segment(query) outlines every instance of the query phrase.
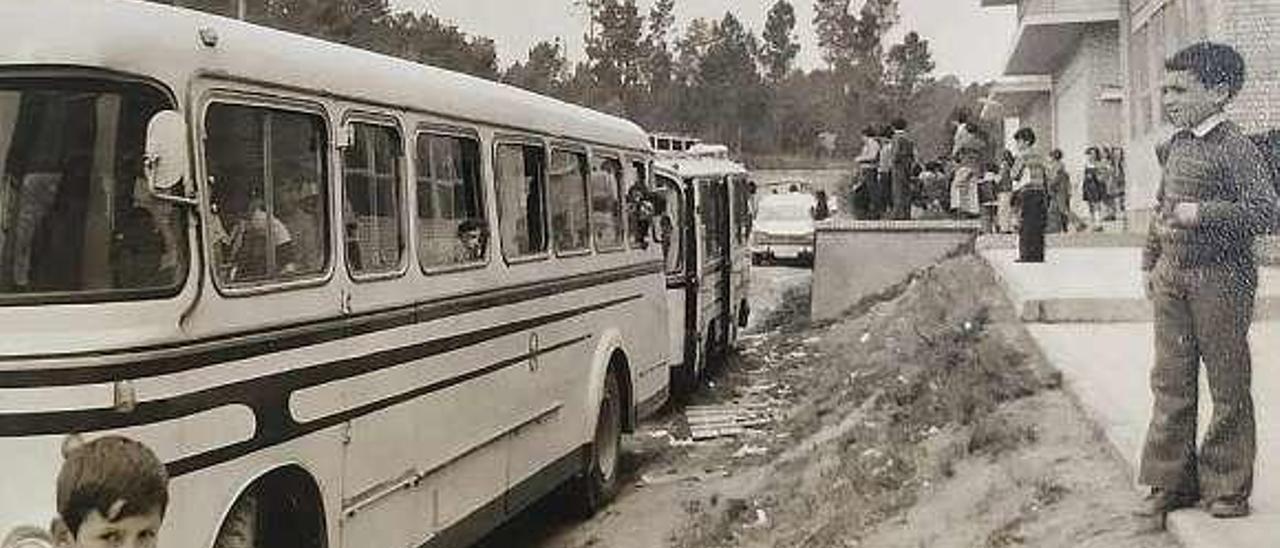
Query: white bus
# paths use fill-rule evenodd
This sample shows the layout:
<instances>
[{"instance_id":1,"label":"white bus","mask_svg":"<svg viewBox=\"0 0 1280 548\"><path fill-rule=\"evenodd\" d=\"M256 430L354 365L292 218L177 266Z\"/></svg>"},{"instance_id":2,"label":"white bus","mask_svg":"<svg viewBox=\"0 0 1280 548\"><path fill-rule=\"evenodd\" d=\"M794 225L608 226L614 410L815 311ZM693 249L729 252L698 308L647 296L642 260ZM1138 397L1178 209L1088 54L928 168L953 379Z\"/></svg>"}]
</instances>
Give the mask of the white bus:
<instances>
[{"instance_id":1,"label":"white bus","mask_svg":"<svg viewBox=\"0 0 1280 548\"><path fill-rule=\"evenodd\" d=\"M142 441L160 455L171 476L171 500L160 537L165 547L217 547L220 531L248 536L256 547L461 547L565 481L587 510L606 500L618 483L619 434L666 401L668 381L665 282L660 245L648 245L623 191L647 182L651 160L646 134L633 123L491 82L194 11L129 0L3 2L0 19L0 358L0 534L19 524L47 525L55 512L54 485L66 436L117 433Z\"/></svg>"},{"instance_id":2,"label":"white bus","mask_svg":"<svg viewBox=\"0 0 1280 548\"><path fill-rule=\"evenodd\" d=\"M744 166L725 157L726 151L723 146L698 144L687 152L660 153L654 169L654 188L664 196L658 223L659 240L663 242L666 266L672 383L678 391L688 394L706 374L709 366L720 362L746 325L750 312L748 297L751 262L749 240L753 220L751 184Z\"/></svg>"}]
</instances>

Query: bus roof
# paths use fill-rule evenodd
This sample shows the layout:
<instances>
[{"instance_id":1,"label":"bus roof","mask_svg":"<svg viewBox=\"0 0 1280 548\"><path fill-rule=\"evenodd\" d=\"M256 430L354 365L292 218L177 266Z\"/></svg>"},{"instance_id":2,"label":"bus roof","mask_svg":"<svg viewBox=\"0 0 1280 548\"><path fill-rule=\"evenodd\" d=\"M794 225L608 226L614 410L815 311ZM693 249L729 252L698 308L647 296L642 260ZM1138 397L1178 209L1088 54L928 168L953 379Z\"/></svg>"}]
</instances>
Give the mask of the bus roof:
<instances>
[{"instance_id":1,"label":"bus roof","mask_svg":"<svg viewBox=\"0 0 1280 548\"><path fill-rule=\"evenodd\" d=\"M655 168L670 172L681 178L696 177L730 174L748 174L747 169L740 163L720 158L692 157L675 157L671 158L660 158L655 161Z\"/></svg>"},{"instance_id":2,"label":"bus roof","mask_svg":"<svg viewBox=\"0 0 1280 548\"><path fill-rule=\"evenodd\" d=\"M6 45L0 49L0 66L74 66L106 69L154 78L171 86L181 105L187 103L185 83L199 74L270 82L368 102L416 109L463 121L580 140L637 151L648 151L648 135L632 122L496 82L215 15L136 0L42 0L38 2L4 2L0 7L0 31ZM217 33L216 47L202 45L201 30Z\"/></svg>"}]
</instances>

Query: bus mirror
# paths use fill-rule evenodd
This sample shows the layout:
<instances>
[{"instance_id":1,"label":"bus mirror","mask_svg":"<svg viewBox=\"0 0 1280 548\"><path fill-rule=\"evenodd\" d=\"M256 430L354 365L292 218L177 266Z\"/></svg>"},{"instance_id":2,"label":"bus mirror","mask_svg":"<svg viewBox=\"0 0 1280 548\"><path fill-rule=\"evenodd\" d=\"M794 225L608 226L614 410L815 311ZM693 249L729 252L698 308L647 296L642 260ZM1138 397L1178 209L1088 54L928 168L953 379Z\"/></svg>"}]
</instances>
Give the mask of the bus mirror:
<instances>
[{"instance_id":1,"label":"bus mirror","mask_svg":"<svg viewBox=\"0 0 1280 548\"><path fill-rule=\"evenodd\" d=\"M156 196L168 196L183 193L175 190L183 182L189 163L185 137L187 132L184 119L177 111L165 110L154 115L148 125L144 155L144 171L150 189Z\"/></svg>"}]
</instances>

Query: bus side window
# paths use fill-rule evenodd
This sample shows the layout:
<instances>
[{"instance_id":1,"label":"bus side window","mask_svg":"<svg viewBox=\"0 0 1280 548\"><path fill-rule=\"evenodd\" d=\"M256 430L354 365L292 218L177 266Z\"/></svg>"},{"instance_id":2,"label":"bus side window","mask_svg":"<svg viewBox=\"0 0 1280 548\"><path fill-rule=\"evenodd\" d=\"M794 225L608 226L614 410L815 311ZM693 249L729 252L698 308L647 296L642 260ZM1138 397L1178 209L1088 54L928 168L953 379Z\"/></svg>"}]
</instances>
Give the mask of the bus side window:
<instances>
[{"instance_id":1,"label":"bus side window","mask_svg":"<svg viewBox=\"0 0 1280 548\"><path fill-rule=\"evenodd\" d=\"M327 150L324 120L317 115L258 107L224 104L210 105L206 122L208 141L206 154L214 215L211 221L211 244L215 275L220 282L232 285L255 285L317 275L328 269L327 190L323 151Z\"/></svg>"},{"instance_id":2,"label":"bus side window","mask_svg":"<svg viewBox=\"0 0 1280 548\"><path fill-rule=\"evenodd\" d=\"M614 250L622 248L624 235L621 185L623 176L621 162L613 158L593 157L592 172L590 183L591 205L591 221L597 250Z\"/></svg>"},{"instance_id":3,"label":"bus side window","mask_svg":"<svg viewBox=\"0 0 1280 548\"><path fill-rule=\"evenodd\" d=\"M545 178L546 156L543 147L527 144L504 144L497 147L495 162L496 185L499 208L499 223L503 251L508 258L514 258L544 253L547 249L546 232L546 218L544 210L546 189Z\"/></svg>"},{"instance_id":4,"label":"bus side window","mask_svg":"<svg viewBox=\"0 0 1280 548\"><path fill-rule=\"evenodd\" d=\"M563 150L554 150L552 155L549 173L549 196L551 207L552 232L557 253L578 251L587 249L590 243L590 234L587 192L588 163L586 154Z\"/></svg>"},{"instance_id":5,"label":"bus side window","mask_svg":"<svg viewBox=\"0 0 1280 548\"><path fill-rule=\"evenodd\" d=\"M454 136L420 133L416 139L418 255L422 267L427 268L475 262L485 260L489 233L484 214L480 178L479 143L474 139Z\"/></svg>"},{"instance_id":6,"label":"bus side window","mask_svg":"<svg viewBox=\"0 0 1280 548\"><path fill-rule=\"evenodd\" d=\"M355 122L354 142L344 149L343 158L345 236L349 266L354 274L376 274L394 272L402 263L404 240L401 219L401 141L399 133L395 128Z\"/></svg>"}]
</instances>

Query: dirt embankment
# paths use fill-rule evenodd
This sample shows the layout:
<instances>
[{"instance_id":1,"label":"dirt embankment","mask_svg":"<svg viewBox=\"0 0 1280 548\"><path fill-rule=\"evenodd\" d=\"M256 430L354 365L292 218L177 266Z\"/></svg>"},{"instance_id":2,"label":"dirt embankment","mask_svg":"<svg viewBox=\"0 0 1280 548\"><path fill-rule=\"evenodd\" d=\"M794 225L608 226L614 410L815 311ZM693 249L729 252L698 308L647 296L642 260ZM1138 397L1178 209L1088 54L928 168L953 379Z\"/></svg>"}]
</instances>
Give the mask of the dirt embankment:
<instances>
[{"instance_id":1,"label":"dirt embankment","mask_svg":"<svg viewBox=\"0 0 1280 548\"><path fill-rule=\"evenodd\" d=\"M485 547L582 548L776 548L1002 548L1020 546L1078 548L1161 548L1177 545L1173 538L1130 516L1138 497L1120 463L1060 387L1059 377L1043 364L985 262L968 254L936 265L900 286L900 293L860 308L856 315L824 325L809 325L807 285L789 292L772 315L762 321L763 332L743 338L740 351L681 409L670 409L625 440L624 487L617 501L583 524L558 517L554 499L545 501L481 543ZM705 439L706 420L721 421L726 408L741 410L749 427L735 434Z\"/></svg>"},{"instance_id":2,"label":"dirt embankment","mask_svg":"<svg viewBox=\"0 0 1280 548\"><path fill-rule=\"evenodd\" d=\"M740 400L768 403L778 417L772 427L732 442L690 449L658 460L671 470L721 471L722 478L686 492L684 524L669 544L681 547L1006 547L1011 546L1166 547L1177 543L1129 514L1138 499L1120 464L1059 386L1059 376L1045 367L986 265L974 256L962 256L924 271L904 286L903 294L874 306L856 318L818 326L806 325L800 305L764 323L775 331L746 340L741 355L702 398L706 404ZM679 420L668 425L680 440ZM793 295L792 303L805 302L804 295Z\"/></svg>"}]
</instances>

